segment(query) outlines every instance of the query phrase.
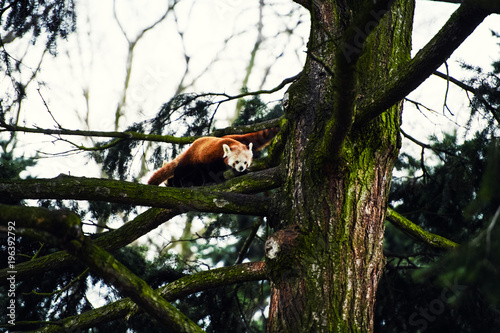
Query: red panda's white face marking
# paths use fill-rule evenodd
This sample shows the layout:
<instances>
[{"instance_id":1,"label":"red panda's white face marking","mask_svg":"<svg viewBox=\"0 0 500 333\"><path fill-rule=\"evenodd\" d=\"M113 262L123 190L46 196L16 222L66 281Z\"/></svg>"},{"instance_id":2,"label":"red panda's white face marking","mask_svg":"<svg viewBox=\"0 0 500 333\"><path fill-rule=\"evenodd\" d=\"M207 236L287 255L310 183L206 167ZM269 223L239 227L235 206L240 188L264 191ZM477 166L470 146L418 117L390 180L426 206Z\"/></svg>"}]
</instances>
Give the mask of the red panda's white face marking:
<instances>
[{"instance_id":1,"label":"red panda's white face marking","mask_svg":"<svg viewBox=\"0 0 500 333\"><path fill-rule=\"evenodd\" d=\"M253 154L251 148L252 150L252 143L250 143L248 148L244 148L236 147L232 149L226 144L223 144L224 155L223 158L227 158L227 164L238 172L242 172L246 170L250 165L252 161Z\"/></svg>"}]
</instances>

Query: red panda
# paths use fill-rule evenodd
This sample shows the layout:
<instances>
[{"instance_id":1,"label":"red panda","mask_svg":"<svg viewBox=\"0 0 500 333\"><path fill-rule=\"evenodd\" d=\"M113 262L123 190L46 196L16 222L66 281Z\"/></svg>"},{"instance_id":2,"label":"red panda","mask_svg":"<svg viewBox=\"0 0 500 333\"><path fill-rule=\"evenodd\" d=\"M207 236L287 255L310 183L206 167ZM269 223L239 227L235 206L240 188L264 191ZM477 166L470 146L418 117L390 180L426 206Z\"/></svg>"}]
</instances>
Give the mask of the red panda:
<instances>
[{"instance_id":1,"label":"red panda","mask_svg":"<svg viewBox=\"0 0 500 333\"><path fill-rule=\"evenodd\" d=\"M187 150L155 172L149 180L147 184L154 185L158 185L167 180L167 185L176 187L199 186L214 183L220 183L224 181L223 173L230 167L241 173L246 171L251 164L253 155L252 148L259 150L269 142L279 130L278 127L241 135L228 135L220 138L216 137L205 137L197 139L193 143Z\"/></svg>"}]
</instances>

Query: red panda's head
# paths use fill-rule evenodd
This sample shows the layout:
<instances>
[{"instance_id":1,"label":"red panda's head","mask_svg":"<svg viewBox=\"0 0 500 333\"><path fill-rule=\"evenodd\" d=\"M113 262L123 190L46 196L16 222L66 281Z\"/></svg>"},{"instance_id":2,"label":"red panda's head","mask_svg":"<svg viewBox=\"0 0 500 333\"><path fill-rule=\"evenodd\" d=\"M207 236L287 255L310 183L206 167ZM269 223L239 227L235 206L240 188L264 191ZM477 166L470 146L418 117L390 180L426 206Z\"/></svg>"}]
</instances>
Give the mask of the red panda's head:
<instances>
[{"instance_id":1,"label":"red panda's head","mask_svg":"<svg viewBox=\"0 0 500 333\"><path fill-rule=\"evenodd\" d=\"M250 143L248 147L244 144L238 145L234 145L230 146L226 144L223 144L224 156L227 166L228 165L237 171L242 172L246 170L251 164L253 155L252 150L252 143Z\"/></svg>"}]
</instances>

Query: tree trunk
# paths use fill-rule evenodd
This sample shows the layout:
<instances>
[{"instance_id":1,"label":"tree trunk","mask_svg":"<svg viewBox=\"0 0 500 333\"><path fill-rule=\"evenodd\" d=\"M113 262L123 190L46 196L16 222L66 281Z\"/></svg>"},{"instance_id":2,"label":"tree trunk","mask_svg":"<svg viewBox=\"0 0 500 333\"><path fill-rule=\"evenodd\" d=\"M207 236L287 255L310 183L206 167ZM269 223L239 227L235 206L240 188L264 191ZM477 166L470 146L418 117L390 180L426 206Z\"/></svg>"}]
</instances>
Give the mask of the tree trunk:
<instances>
[{"instance_id":1,"label":"tree trunk","mask_svg":"<svg viewBox=\"0 0 500 333\"><path fill-rule=\"evenodd\" d=\"M324 0L311 2L311 30L306 63L300 79L289 88L286 107L288 142L284 157L285 171L279 207L270 222L277 231L265 245L272 290L268 332L371 332L373 328L373 311L377 286L384 265L383 248L384 220L393 165L400 147L399 129L401 114L401 103L394 106L360 129L352 127L358 113L356 106L368 92L373 91L410 59L411 38L414 4L412 0L402 0L392 3L388 12L371 0L361 1Z\"/></svg>"}]
</instances>

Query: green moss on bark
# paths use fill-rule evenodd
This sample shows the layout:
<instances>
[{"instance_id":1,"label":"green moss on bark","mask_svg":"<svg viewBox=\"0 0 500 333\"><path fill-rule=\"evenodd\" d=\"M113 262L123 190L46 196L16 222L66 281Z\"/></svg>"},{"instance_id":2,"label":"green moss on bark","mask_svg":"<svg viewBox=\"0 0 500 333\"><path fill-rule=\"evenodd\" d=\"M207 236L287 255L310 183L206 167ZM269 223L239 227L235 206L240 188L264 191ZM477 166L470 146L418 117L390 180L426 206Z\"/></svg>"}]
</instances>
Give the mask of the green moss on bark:
<instances>
[{"instance_id":1,"label":"green moss on bark","mask_svg":"<svg viewBox=\"0 0 500 333\"><path fill-rule=\"evenodd\" d=\"M391 107L364 127L351 127L361 110L357 109L357 102L367 91L385 83L386 79L409 59L409 42L413 9L413 1L399 0L387 15L382 18L381 23L365 42L357 62L339 58L341 42L355 39L352 29L347 33L343 30L360 17L367 19L367 12L358 13L360 6L372 6L373 2L339 4L335 1L322 1L315 3L308 56L302 76L289 90L289 103L286 114L290 122L290 139L285 151L284 185L279 196L285 200L273 221L278 233L293 227L299 230L296 245L284 259L277 257L271 266L278 270L271 275L272 289L269 332L329 332L333 331L366 332L371 331L376 287L384 262L382 246L387 198L393 164L400 147L399 133L401 105ZM294 313L304 315L294 320Z\"/></svg>"}]
</instances>

